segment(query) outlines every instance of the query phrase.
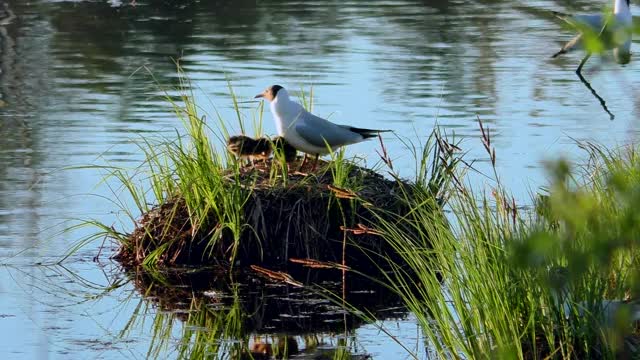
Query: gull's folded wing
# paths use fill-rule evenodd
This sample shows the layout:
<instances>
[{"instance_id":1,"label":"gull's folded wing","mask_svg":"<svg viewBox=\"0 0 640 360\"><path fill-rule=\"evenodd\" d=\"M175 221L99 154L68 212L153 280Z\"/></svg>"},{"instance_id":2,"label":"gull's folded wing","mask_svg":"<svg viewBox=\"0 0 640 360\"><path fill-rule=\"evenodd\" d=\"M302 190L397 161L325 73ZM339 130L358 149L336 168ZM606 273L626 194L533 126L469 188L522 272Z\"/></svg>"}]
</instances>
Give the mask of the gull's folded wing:
<instances>
[{"instance_id":1,"label":"gull's folded wing","mask_svg":"<svg viewBox=\"0 0 640 360\"><path fill-rule=\"evenodd\" d=\"M326 147L326 142L333 148L358 142L364 138L360 135L347 129L307 112L302 116L300 120L296 122L295 127L296 132L306 141L315 146L322 147Z\"/></svg>"}]
</instances>

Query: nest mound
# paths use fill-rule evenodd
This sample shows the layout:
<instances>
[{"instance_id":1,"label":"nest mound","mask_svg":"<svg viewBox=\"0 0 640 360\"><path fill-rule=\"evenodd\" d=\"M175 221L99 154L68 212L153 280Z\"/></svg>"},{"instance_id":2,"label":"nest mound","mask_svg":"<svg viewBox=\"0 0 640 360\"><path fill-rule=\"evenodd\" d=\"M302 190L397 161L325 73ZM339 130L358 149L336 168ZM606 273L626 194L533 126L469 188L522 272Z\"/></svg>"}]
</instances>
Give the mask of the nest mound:
<instances>
[{"instance_id":1,"label":"nest mound","mask_svg":"<svg viewBox=\"0 0 640 360\"><path fill-rule=\"evenodd\" d=\"M357 179L357 184L349 190L334 187L334 177L329 163L321 161L316 172L292 172L284 179L271 171L272 161L268 160L256 166L248 165L235 172L229 171L224 181L229 187L238 186L246 190L246 200L242 206L242 230L238 238L228 229L222 229L220 224L211 216L196 227L183 197L175 197L144 214L137 222L135 230L129 236L129 241L121 247L118 257L129 264L141 264L152 255L156 263L164 265L180 265L221 264L246 266L253 265L284 267L291 258L312 259L321 261L341 263L344 257L347 265L352 267L367 263L366 267L378 267L370 260L378 255L394 258L392 248L370 228L375 225L377 219L371 209L383 209L382 213L405 214L409 206L397 196L403 187L411 188L406 182L389 180L374 171L349 163L346 179ZM360 266L359 270L368 270Z\"/></svg>"}]
</instances>

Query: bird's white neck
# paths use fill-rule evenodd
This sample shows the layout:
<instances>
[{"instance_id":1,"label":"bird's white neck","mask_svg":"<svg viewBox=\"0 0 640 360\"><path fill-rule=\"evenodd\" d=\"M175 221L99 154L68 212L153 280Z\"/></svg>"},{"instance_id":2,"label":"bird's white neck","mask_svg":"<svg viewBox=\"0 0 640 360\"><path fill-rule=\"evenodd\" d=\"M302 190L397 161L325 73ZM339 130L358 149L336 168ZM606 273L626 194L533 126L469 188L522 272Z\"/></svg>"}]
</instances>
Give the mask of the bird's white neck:
<instances>
[{"instance_id":1,"label":"bird's white neck","mask_svg":"<svg viewBox=\"0 0 640 360\"><path fill-rule=\"evenodd\" d=\"M615 0L614 3L614 14L630 14L630 7L628 1L630 0Z\"/></svg>"},{"instance_id":2,"label":"bird's white neck","mask_svg":"<svg viewBox=\"0 0 640 360\"><path fill-rule=\"evenodd\" d=\"M271 103L270 107L274 118L277 131L280 136L284 136L289 127L291 127L294 121L300 116L304 109L300 104L291 100L285 89L280 89L277 94L276 98Z\"/></svg>"}]
</instances>

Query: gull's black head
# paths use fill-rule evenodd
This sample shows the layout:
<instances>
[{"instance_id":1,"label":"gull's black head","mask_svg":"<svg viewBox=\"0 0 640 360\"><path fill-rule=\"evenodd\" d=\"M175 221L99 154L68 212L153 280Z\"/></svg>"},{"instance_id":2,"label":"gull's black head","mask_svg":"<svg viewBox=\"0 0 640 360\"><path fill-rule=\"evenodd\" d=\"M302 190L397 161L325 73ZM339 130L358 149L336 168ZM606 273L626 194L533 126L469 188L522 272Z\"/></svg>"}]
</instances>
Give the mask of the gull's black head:
<instances>
[{"instance_id":1,"label":"gull's black head","mask_svg":"<svg viewBox=\"0 0 640 360\"><path fill-rule=\"evenodd\" d=\"M270 87L270 89L274 97L276 96L279 90L283 89L283 87L279 85L274 85Z\"/></svg>"},{"instance_id":2,"label":"gull's black head","mask_svg":"<svg viewBox=\"0 0 640 360\"><path fill-rule=\"evenodd\" d=\"M275 99L277 95L280 90L284 89L282 86L278 85L274 85L269 87L261 93L255 96L255 98L264 98L271 102Z\"/></svg>"}]
</instances>

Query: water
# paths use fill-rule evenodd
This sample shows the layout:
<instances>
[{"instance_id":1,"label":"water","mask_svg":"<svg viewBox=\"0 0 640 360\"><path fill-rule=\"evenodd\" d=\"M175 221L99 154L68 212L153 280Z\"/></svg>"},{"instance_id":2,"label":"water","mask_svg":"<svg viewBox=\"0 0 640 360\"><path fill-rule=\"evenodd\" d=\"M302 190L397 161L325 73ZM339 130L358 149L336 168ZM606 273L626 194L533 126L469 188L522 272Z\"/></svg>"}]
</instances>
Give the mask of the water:
<instances>
[{"instance_id":1,"label":"water","mask_svg":"<svg viewBox=\"0 0 640 360\"><path fill-rule=\"evenodd\" d=\"M582 55L573 54L553 60L548 57L572 36L538 9L597 12L605 2L579 1L453 1L249 1L188 2L140 1L134 6L128 1L32 1L0 0L0 18L8 19L5 3L16 17L0 28L0 297L0 348L7 358L112 358L177 357L183 324L181 317L162 318L169 308L141 296L136 280L107 258L114 246L107 244L99 263L92 262L101 244L95 241L64 262L64 267L52 265L90 229L68 234L59 233L75 219L94 218L111 224L126 220L111 201L112 191L99 181L102 174L94 168L72 168L95 163L134 167L143 156L133 142L139 134L170 135L179 124L162 98L159 85L172 86L178 81L173 59L178 59L195 86L197 99L211 119L216 108L225 119L234 119L226 82L230 79L240 100L249 100L269 85L280 84L296 92L314 85L316 113L355 126L392 129L416 142L424 140L436 122L461 139L480 170L488 172L487 159L480 142L476 114L491 128L501 179L525 205L530 191L544 184L543 160L562 156L576 159L581 155L573 139L587 139L614 145L635 140L638 132L637 61L621 66L608 59L593 58L584 69L588 79L616 117L613 122L573 72ZM372 325L357 325L348 340L352 351L377 358L406 357L406 351ZM397 313L381 323L404 344L420 353L419 331L410 314ZM385 139L396 166L408 178L413 173L412 159L391 135ZM152 334L159 321L168 320L169 344L158 348ZM375 162L375 141L350 146L349 154L362 154ZM328 347L334 349L341 339L333 332L320 332ZM265 118L265 132L274 134L274 126L268 113ZM471 181L480 185L492 181L478 174ZM242 103L248 119L256 103ZM116 284L110 292L103 287Z\"/></svg>"}]
</instances>

